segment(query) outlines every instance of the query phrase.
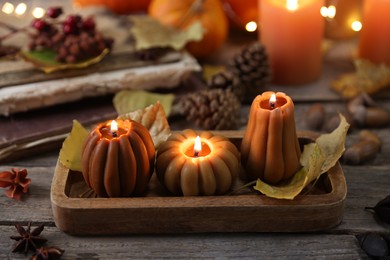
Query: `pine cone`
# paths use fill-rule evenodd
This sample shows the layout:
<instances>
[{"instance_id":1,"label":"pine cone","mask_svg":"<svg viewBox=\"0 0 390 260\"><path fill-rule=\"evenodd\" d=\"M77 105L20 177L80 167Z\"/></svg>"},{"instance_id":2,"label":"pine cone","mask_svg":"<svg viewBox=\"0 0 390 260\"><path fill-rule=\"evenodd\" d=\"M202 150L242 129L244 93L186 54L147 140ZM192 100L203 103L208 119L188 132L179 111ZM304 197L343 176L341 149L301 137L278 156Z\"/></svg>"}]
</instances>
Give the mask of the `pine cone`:
<instances>
[{"instance_id":1,"label":"pine cone","mask_svg":"<svg viewBox=\"0 0 390 260\"><path fill-rule=\"evenodd\" d=\"M235 95L231 91L220 89L207 89L199 92L191 93L181 97L177 102L177 110L179 110L181 114L186 116L186 120L194 123L198 126L208 130L212 130L233 129L237 128L240 114L240 103Z\"/></svg>"},{"instance_id":2,"label":"pine cone","mask_svg":"<svg viewBox=\"0 0 390 260\"><path fill-rule=\"evenodd\" d=\"M211 89L218 89L216 88L228 90L230 91L237 96L238 100L240 101L242 100L244 95L244 91L241 86L239 80L233 72L229 71L224 71L217 73L212 76L207 83L208 87Z\"/></svg>"},{"instance_id":3,"label":"pine cone","mask_svg":"<svg viewBox=\"0 0 390 260\"><path fill-rule=\"evenodd\" d=\"M266 85L270 80L270 70L268 60L268 58L265 47L259 42L255 42L242 50L240 54L236 55L230 63L228 68L233 71L234 74L236 74L242 85L249 91L258 90Z\"/></svg>"}]
</instances>

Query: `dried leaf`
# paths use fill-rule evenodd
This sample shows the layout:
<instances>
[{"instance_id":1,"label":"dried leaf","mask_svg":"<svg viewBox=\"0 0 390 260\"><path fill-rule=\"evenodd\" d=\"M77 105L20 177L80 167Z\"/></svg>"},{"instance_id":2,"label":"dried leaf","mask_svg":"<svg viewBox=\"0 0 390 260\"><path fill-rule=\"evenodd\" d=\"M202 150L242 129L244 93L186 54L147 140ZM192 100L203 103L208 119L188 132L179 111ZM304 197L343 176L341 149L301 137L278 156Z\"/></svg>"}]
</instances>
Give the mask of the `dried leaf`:
<instances>
[{"instance_id":1,"label":"dried leaf","mask_svg":"<svg viewBox=\"0 0 390 260\"><path fill-rule=\"evenodd\" d=\"M88 134L88 132L77 120L73 120L73 126L71 131L67 138L64 141L62 147L60 151L59 158L60 162L66 167L74 171L82 171L81 161L82 153L82 146L84 141Z\"/></svg>"},{"instance_id":2,"label":"dried leaf","mask_svg":"<svg viewBox=\"0 0 390 260\"><path fill-rule=\"evenodd\" d=\"M143 109L136 110L136 111L121 115L118 118L125 120L126 119L130 119L136 121L140 123L148 129L153 141L156 148L157 149L161 143L165 141L169 136L171 132L163 107L158 100L155 105L151 105Z\"/></svg>"},{"instance_id":3,"label":"dried leaf","mask_svg":"<svg viewBox=\"0 0 390 260\"><path fill-rule=\"evenodd\" d=\"M142 109L146 107L159 101L167 115L169 115L171 110L172 104L175 96L172 94L160 94L152 93L140 90L133 90L131 91L125 90L117 93L114 98L113 103L118 115L125 114L134 111L138 109Z\"/></svg>"},{"instance_id":4,"label":"dried leaf","mask_svg":"<svg viewBox=\"0 0 390 260\"><path fill-rule=\"evenodd\" d=\"M367 60L357 59L355 63L356 72L342 75L339 79L331 83L331 88L338 92L343 96L347 98L352 98L362 93L372 94L390 86L390 68L384 64L376 65Z\"/></svg>"},{"instance_id":5,"label":"dried leaf","mask_svg":"<svg viewBox=\"0 0 390 260\"><path fill-rule=\"evenodd\" d=\"M344 117L340 114L341 121L337 129L332 132L333 133L321 135L314 143L306 144L301 155L300 162L303 167L288 181L279 185L270 185L258 179L254 188L269 197L281 199L293 199L309 184L318 178L336 164L338 160L341 156L345 149L345 140L349 125Z\"/></svg>"},{"instance_id":6,"label":"dried leaf","mask_svg":"<svg viewBox=\"0 0 390 260\"><path fill-rule=\"evenodd\" d=\"M184 30L178 30L174 28L163 25L159 22L149 16L131 16L130 19L134 24L130 30L134 37L136 41L136 45L135 46L136 50L140 50L158 47L170 47L176 50L182 49L188 42L193 41L199 41L202 39L205 32L200 22L196 22Z\"/></svg>"},{"instance_id":7,"label":"dried leaf","mask_svg":"<svg viewBox=\"0 0 390 260\"><path fill-rule=\"evenodd\" d=\"M380 220L389 224L390 224L390 195L386 197L378 202L375 207L368 207L364 208L367 209L374 210L375 213Z\"/></svg>"},{"instance_id":8,"label":"dried leaf","mask_svg":"<svg viewBox=\"0 0 390 260\"><path fill-rule=\"evenodd\" d=\"M24 51L20 52L21 56L27 61L31 62L36 68L40 69L46 73L50 73L61 70L72 69L79 69L88 67L99 62L109 53L109 49L104 49L102 53L95 57L76 63L60 63L56 61L56 53L51 50L46 49L41 51Z\"/></svg>"},{"instance_id":9,"label":"dried leaf","mask_svg":"<svg viewBox=\"0 0 390 260\"><path fill-rule=\"evenodd\" d=\"M206 82L212 78L212 76L218 73L222 72L226 70L226 68L225 66L209 65L203 65L203 78L204 78Z\"/></svg>"}]
</instances>

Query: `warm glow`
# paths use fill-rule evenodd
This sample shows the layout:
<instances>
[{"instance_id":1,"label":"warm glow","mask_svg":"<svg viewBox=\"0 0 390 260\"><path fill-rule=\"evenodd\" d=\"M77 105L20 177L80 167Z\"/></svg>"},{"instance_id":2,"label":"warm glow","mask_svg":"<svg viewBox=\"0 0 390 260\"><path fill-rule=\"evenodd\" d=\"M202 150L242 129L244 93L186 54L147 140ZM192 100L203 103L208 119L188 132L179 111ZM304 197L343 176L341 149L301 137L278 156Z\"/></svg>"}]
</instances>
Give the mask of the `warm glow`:
<instances>
[{"instance_id":1,"label":"warm glow","mask_svg":"<svg viewBox=\"0 0 390 260\"><path fill-rule=\"evenodd\" d=\"M359 21L354 21L351 25L352 30L357 32L361 30L362 28L362 23Z\"/></svg>"},{"instance_id":2,"label":"warm glow","mask_svg":"<svg viewBox=\"0 0 390 260\"><path fill-rule=\"evenodd\" d=\"M201 140L199 136L198 135L195 139L194 147L194 151L195 155L199 154L200 153L202 149Z\"/></svg>"},{"instance_id":3,"label":"warm glow","mask_svg":"<svg viewBox=\"0 0 390 260\"><path fill-rule=\"evenodd\" d=\"M8 2L4 3L4 4L2 8L2 12L6 13L7 14L11 14L14 10L14 5Z\"/></svg>"},{"instance_id":4,"label":"warm glow","mask_svg":"<svg viewBox=\"0 0 390 260\"><path fill-rule=\"evenodd\" d=\"M110 129L112 133L116 133L118 130L118 126L116 121L114 119L111 123Z\"/></svg>"},{"instance_id":5,"label":"warm glow","mask_svg":"<svg viewBox=\"0 0 390 260\"><path fill-rule=\"evenodd\" d=\"M294 11L298 9L299 3L298 5L298 0L285 0L287 1L286 4L286 8L291 11Z\"/></svg>"},{"instance_id":6,"label":"warm glow","mask_svg":"<svg viewBox=\"0 0 390 260\"><path fill-rule=\"evenodd\" d=\"M336 7L334 5L330 5L328 8L328 18L334 18L336 14Z\"/></svg>"},{"instance_id":7,"label":"warm glow","mask_svg":"<svg viewBox=\"0 0 390 260\"><path fill-rule=\"evenodd\" d=\"M34 18L41 18L45 15L45 11L44 9L40 7L37 7L33 9L32 14Z\"/></svg>"},{"instance_id":8,"label":"warm glow","mask_svg":"<svg viewBox=\"0 0 390 260\"><path fill-rule=\"evenodd\" d=\"M257 23L253 21L251 21L247 23L245 27L246 31L251 32L252 32L256 31L257 27Z\"/></svg>"},{"instance_id":9,"label":"warm glow","mask_svg":"<svg viewBox=\"0 0 390 260\"><path fill-rule=\"evenodd\" d=\"M18 15L22 15L26 12L27 8L27 5L24 3L20 3L20 5L19 3L15 9L15 13Z\"/></svg>"},{"instance_id":10,"label":"warm glow","mask_svg":"<svg viewBox=\"0 0 390 260\"><path fill-rule=\"evenodd\" d=\"M274 108L276 101L276 95L274 94L272 94L270 100L269 99L270 105L271 106L269 107Z\"/></svg>"},{"instance_id":11,"label":"warm glow","mask_svg":"<svg viewBox=\"0 0 390 260\"><path fill-rule=\"evenodd\" d=\"M333 19L335 17L336 13L336 7L333 5L331 5L328 7L325 6L321 7L320 12L323 17Z\"/></svg>"}]
</instances>

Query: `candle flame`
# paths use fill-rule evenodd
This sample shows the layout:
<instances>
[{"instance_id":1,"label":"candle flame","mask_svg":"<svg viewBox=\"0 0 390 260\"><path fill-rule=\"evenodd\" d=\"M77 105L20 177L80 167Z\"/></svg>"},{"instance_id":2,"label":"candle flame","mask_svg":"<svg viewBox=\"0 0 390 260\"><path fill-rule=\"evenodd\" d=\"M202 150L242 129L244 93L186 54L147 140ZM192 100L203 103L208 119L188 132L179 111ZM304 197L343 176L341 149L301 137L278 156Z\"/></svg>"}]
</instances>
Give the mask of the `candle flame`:
<instances>
[{"instance_id":1,"label":"candle flame","mask_svg":"<svg viewBox=\"0 0 390 260\"><path fill-rule=\"evenodd\" d=\"M110 129L113 134L115 133L115 135L118 130L118 126L116 121L114 120L111 122Z\"/></svg>"},{"instance_id":2,"label":"candle flame","mask_svg":"<svg viewBox=\"0 0 390 260\"><path fill-rule=\"evenodd\" d=\"M194 153L196 157L199 153L200 153L202 149L201 140L199 136L198 135L195 139L194 148Z\"/></svg>"},{"instance_id":3,"label":"candle flame","mask_svg":"<svg viewBox=\"0 0 390 260\"><path fill-rule=\"evenodd\" d=\"M247 23L245 27L246 31L251 32L252 32L256 31L257 27L257 23L253 21L251 21Z\"/></svg>"},{"instance_id":4,"label":"candle flame","mask_svg":"<svg viewBox=\"0 0 390 260\"><path fill-rule=\"evenodd\" d=\"M290 11L296 11L298 9L299 5L298 0L286 0L286 8Z\"/></svg>"},{"instance_id":5,"label":"candle flame","mask_svg":"<svg viewBox=\"0 0 390 260\"><path fill-rule=\"evenodd\" d=\"M275 107L276 99L276 95L274 94L272 94L270 100L269 99L270 107L273 108Z\"/></svg>"}]
</instances>

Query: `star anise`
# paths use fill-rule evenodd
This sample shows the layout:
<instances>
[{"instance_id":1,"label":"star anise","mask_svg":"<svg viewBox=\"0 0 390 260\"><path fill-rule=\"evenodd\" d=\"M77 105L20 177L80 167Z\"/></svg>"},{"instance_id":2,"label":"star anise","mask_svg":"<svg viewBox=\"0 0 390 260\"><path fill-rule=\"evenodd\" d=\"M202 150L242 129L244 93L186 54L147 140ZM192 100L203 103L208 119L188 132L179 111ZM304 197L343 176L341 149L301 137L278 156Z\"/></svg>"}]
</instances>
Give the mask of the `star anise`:
<instances>
[{"instance_id":1,"label":"star anise","mask_svg":"<svg viewBox=\"0 0 390 260\"><path fill-rule=\"evenodd\" d=\"M20 235L18 236L11 236L10 238L14 240L18 241L12 252L22 252L27 253L30 249L34 251L36 249L47 241L48 240L38 235L43 231L44 227L43 223L37 227L30 232L31 224L31 222L29 222L27 228L27 230L20 225L19 223L15 224L15 226L17 230Z\"/></svg>"},{"instance_id":2,"label":"star anise","mask_svg":"<svg viewBox=\"0 0 390 260\"><path fill-rule=\"evenodd\" d=\"M26 179L27 174L27 170L26 169L22 169L22 170L16 168L12 168L11 171L6 171L0 172L0 187L5 188L9 188L5 193L9 198L13 198L17 200L20 200L23 193L27 193L29 186L31 182L31 179L27 178Z\"/></svg>"},{"instance_id":3,"label":"star anise","mask_svg":"<svg viewBox=\"0 0 390 260\"><path fill-rule=\"evenodd\" d=\"M35 253L31 258L31 260L41 260L58 259L61 257L64 251L64 250L61 249L53 246L54 247L42 247L37 249Z\"/></svg>"}]
</instances>

